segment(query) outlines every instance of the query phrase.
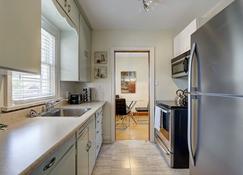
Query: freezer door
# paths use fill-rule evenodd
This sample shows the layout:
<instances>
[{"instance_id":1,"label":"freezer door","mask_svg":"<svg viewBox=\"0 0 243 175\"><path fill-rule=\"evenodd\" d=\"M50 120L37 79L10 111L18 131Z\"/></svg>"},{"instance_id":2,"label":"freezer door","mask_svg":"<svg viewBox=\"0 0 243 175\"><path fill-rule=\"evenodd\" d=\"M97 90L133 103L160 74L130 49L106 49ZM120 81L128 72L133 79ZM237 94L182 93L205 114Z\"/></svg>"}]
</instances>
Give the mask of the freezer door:
<instances>
[{"instance_id":1,"label":"freezer door","mask_svg":"<svg viewBox=\"0 0 243 175\"><path fill-rule=\"evenodd\" d=\"M199 105L195 108L193 104L192 106L193 110L198 110L199 116L197 117L198 123L197 143L194 149L196 150L195 155L195 165L193 165L192 159L190 162L191 175L238 175L243 174L243 168L242 164L243 160L243 139L242 135L243 129L243 98L226 97L214 96L200 96L197 98L201 100L198 101Z\"/></svg>"},{"instance_id":2,"label":"freezer door","mask_svg":"<svg viewBox=\"0 0 243 175\"><path fill-rule=\"evenodd\" d=\"M196 32L192 36L192 43L196 43L199 60L200 69L201 92L206 93L214 93L236 95L243 95L243 84L242 86L243 78L243 19L243 0L237 0L215 17L202 27Z\"/></svg>"}]
</instances>

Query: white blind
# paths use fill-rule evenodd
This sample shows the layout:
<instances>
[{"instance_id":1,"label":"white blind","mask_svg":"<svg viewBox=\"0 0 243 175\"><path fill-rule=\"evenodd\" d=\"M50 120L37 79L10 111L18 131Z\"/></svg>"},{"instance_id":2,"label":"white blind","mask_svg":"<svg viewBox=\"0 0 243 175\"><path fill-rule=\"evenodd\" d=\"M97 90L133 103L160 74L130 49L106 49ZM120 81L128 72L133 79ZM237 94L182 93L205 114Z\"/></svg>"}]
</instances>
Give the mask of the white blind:
<instances>
[{"instance_id":1,"label":"white blind","mask_svg":"<svg viewBox=\"0 0 243 175\"><path fill-rule=\"evenodd\" d=\"M55 44L56 39L55 36L48 32L42 28L41 31L41 75L36 75L24 73L16 72L12 72L12 100L15 101L31 100L38 99L55 96L55 62L56 52L55 54L56 46L56 42Z\"/></svg>"}]
</instances>

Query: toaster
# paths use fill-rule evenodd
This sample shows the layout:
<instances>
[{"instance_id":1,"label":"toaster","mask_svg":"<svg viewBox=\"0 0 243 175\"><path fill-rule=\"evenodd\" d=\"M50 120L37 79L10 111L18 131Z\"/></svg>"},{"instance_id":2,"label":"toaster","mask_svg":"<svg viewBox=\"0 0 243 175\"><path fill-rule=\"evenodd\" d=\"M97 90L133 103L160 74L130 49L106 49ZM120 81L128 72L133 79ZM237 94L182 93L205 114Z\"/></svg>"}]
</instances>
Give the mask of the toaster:
<instances>
[{"instance_id":1,"label":"toaster","mask_svg":"<svg viewBox=\"0 0 243 175\"><path fill-rule=\"evenodd\" d=\"M81 94L70 94L69 96L68 103L71 104L81 104L82 100L81 98Z\"/></svg>"}]
</instances>

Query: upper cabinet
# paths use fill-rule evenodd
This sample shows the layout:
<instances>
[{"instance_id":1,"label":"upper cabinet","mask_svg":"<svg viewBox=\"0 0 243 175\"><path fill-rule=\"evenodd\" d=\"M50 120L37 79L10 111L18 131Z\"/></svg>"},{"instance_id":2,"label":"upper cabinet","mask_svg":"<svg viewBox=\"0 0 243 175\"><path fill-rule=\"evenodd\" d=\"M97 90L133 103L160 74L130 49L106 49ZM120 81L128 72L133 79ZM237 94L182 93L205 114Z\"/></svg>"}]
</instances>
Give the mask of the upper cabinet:
<instances>
[{"instance_id":1,"label":"upper cabinet","mask_svg":"<svg viewBox=\"0 0 243 175\"><path fill-rule=\"evenodd\" d=\"M0 32L0 67L2 68L24 72L35 73L40 73L41 55L41 0L14 0L0 0L0 25L1 23Z\"/></svg>"},{"instance_id":2,"label":"upper cabinet","mask_svg":"<svg viewBox=\"0 0 243 175\"><path fill-rule=\"evenodd\" d=\"M176 57L184 53L189 50L190 50L191 46L191 35L196 31L198 27L198 23L196 19L195 19L181 32L174 38L174 57Z\"/></svg>"},{"instance_id":3,"label":"upper cabinet","mask_svg":"<svg viewBox=\"0 0 243 175\"><path fill-rule=\"evenodd\" d=\"M80 16L80 23L79 42L79 56L80 72L79 70L80 80L82 82L87 82L91 81L91 31L87 24L83 18L81 14Z\"/></svg>"},{"instance_id":4,"label":"upper cabinet","mask_svg":"<svg viewBox=\"0 0 243 175\"><path fill-rule=\"evenodd\" d=\"M77 29L79 28L79 11L74 0L56 0L61 7L64 11L66 14L70 19Z\"/></svg>"}]
</instances>

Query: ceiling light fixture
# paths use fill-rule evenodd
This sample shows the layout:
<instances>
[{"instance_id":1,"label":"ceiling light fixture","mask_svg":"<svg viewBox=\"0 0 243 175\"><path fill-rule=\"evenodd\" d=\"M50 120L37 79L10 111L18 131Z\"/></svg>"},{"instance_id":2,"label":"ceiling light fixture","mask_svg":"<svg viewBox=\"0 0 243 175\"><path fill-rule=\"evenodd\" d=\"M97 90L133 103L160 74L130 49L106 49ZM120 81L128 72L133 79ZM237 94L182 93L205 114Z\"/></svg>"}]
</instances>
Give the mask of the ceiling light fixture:
<instances>
[{"instance_id":1,"label":"ceiling light fixture","mask_svg":"<svg viewBox=\"0 0 243 175\"><path fill-rule=\"evenodd\" d=\"M151 8L151 4L153 3L153 0L142 0L144 9L146 12L149 12Z\"/></svg>"}]
</instances>

